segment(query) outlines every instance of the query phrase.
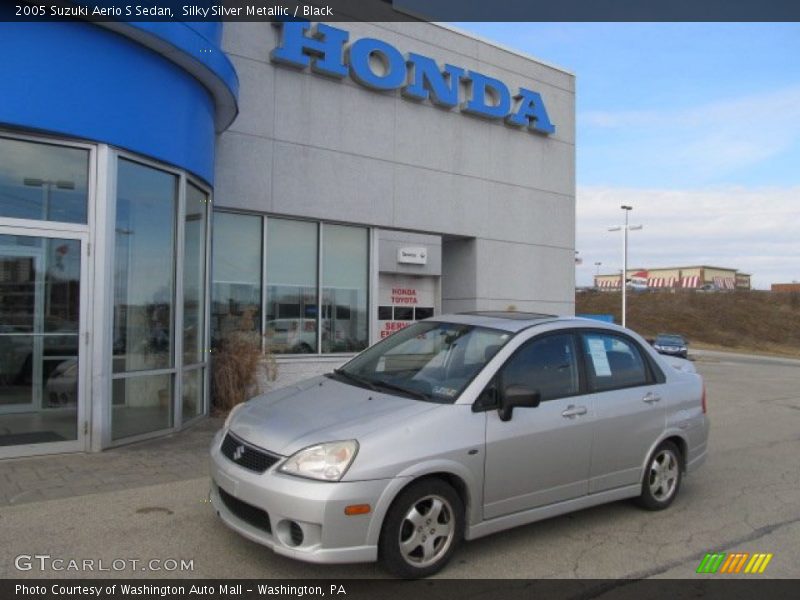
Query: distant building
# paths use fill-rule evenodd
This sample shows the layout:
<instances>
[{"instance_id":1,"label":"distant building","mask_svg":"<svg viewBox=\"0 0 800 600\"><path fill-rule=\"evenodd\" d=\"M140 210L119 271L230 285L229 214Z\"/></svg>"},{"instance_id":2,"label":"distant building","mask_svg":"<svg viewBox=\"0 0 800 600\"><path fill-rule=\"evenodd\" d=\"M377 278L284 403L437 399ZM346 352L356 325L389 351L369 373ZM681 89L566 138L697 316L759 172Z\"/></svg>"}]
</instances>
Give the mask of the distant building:
<instances>
[{"instance_id":1,"label":"distant building","mask_svg":"<svg viewBox=\"0 0 800 600\"><path fill-rule=\"evenodd\" d=\"M790 283L777 283L771 284L771 292L781 292L785 293L790 292L800 292L800 283L796 282Z\"/></svg>"},{"instance_id":2,"label":"distant building","mask_svg":"<svg viewBox=\"0 0 800 600\"><path fill-rule=\"evenodd\" d=\"M636 289L702 289L725 290L751 290L750 274L742 273L735 269L715 267L702 265L698 266L656 268L652 269L636 268L627 270L627 279L630 286ZM621 289L621 273L614 274L599 274L594 277L595 287L604 290L612 291L616 289Z\"/></svg>"}]
</instances>

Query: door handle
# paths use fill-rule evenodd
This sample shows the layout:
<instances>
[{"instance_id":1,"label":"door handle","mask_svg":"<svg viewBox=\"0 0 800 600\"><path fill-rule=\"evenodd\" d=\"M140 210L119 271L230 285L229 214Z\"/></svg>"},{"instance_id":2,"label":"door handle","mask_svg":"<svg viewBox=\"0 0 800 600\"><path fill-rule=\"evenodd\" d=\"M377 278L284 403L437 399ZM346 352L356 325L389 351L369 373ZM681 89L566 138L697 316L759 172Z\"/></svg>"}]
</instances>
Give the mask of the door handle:
<instances>
[{"instance_id":1,"label":"door handle","mask_svg":"<svg viewBox=\"0 0 800 600\"><path fill-rule=\"evenodd\" d=\"M649 392L642 398L643 402L650 404L661 401L661 397L651 392Z\"/></svg>"},{"instance_id":2,"label":"door handle","mask_svg":"<svg viewBox=\"0 0 800 600\"><path fill-rule=\"evenodd\" d=\"M587 413L587 408L584 406L578 406L570 405L561 413L563 417L567 418L571 418L576 416L583 415Z\"/></svg>"}]
</instances>

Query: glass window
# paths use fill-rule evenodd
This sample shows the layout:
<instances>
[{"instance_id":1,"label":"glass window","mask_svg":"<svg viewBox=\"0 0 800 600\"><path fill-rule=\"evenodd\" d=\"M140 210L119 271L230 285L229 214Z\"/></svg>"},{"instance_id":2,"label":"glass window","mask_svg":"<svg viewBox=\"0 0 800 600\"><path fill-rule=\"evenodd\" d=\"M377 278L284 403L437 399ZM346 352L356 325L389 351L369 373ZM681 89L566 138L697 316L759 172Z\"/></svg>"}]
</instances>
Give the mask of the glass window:
<instances>
[{"instance_id":1,"label":"glass window","mask_svg":"<svg viewBox=\"0 0 800 600\"><path fill-rule=\"evenodd\" d=\"M269 218L267 222L267 299L265 340L268 349L275 353L317 353L318 286L318 223L293 220Z\"/></svg>"},{"instance_id":2,"label":"glass window","mask_svg":"<svg viewBox=\"0 0 800 600\"><path fill-rule=\"evenodd\" d=\"M113 369L114 373L173 367L173 334L176 213L178 178L172 174L120 158L118 168L115 237L114 309L113 318Z\"/></svg>"},{"instance_id":3,"label":"glass window","mask_svg":"<svg viewBox=\"0 0 800 600\"><path fill-rule=\"evenodd\" d=\"M169 428L173 425L173 375L168 374L160 375L140 375L113 380L112 395L112 439L119 439Z\"/></svg>"},{"instance_id":4,"label":"glass window","mask_svg":"<svg viewBox=\"0 0 800 600\"><path fill-rule=\"evenodd\" d=\"M206 234L207 227L208 199L207 194L192 184L188 184L186 194L186 205L184 247L183 300L184 306L183 343L184 365L198 364L204 360L205 302Z\"/></svg>"},{"instance_id":5,"label":"glass window","mask_svg":"<svg viewBox=\"0 0 800 600\"><path fill-rule=\"evenodd\" d=\"M584 352L586 356L587 371L591 388L596 391L601 391L647 384L648 380L647 371L641 354L632 341L614 335L593 333L583 335Z\"/></svg>"},{"instance_id":6,"label":"glass window","mask_svg":"<svg viewBox=\"0 0 800 600\"><path fill-rule=\"evenodd\" d=\"M434 315L434 311L433 307L415 307L415 320L421 320L429 318Z\"/></svg>"},{"instance_id":7,"label":"glass window","mask_svg":"<svg viewBox=\"0 0 800 600\"><path fill-rule=\"evenodd\" d=\"M324 225L323 230L323 271L322 294L323 303L322 324L322 352L355 352L366 348L368 344L368 315L367 311L368 293L368 232L367 228L336 225Z\"/></svg>"},{"instance_id":8,"label":"glass window","mask_svg":"<svg viewBox=\"0 0 800 600\"><path fill-rule=\"evenodd\" d=\"M410 325L370 348L332 375L344 382L411 396L424 400L446 403L452 403L475 376L510 338L511 333L466 325L428 321Z\"/></svg>"},{"instance_id":9,"label":"glass window","mask_svg":"<svg viewBox=\"0 0 800 600\"><path fill-rule=\"evenodd\" d=\"M576 395L579 391L579 380L574 341L572 334L558 334L535 339L523 346L502 369L501 379L503 388L513 385L523 386L540 392L542 401Z\"/></svg>"},{"instance_id":10,"label":"glass window","mask_svg":"<svg viewBox=\"0 0 800 600\"><path fill-rule=\"evenodd\" d=\"M78 377L81 249L79 241L28 236L0 235L0 446L77 440Z\"/></svg>"},{"instance_id":11,"label":"glass window","mask_svg":"<svg viewBox=\"0 0 800 600\"><path fill-rule=\"evenodd\" d=\"M6 138L0 138L0 217L79 223L87 223L89 156L88 150Z\"/></svg>"},{"instance_id":12,"label":"glass window","mask_svg":"<svg viewBox=\"0 0 800 600\"><path fill-rule=\"evenodd\" d=\"M393 316L393 306L378 306L378 320L392 320Z\"/></svg>"},{"instance_id":13,"label":"glass window","mask_svg":"<svg viewBox=\"0 0 800 600\"><path fill-rule=\"evenodd\" d=\"M214 216L212 315L212 338L215 344L233 331L261 332L262 240L262 217L221 212L216 212Z\"/></svg>"},{"instance_id":14,"label":"glass window","mask_svg":"<svg viewBox=\"0 0 800 600\"><path fill-rule=\"evenodd\" d=\"M204 383L204 369L200 368L185 371L183 375L182 406L182 418L184 422L203 413Z\"/></svg>"},{"instance_id":15,"label":"glass window","mask_svg":"<svg viewBox=\"0 0 800 600\"><path fill-rule=\"evenodd\" d=\"M394 320L403 321L409 321L413 320L414 312L413 307L405 307L396 306L394 309Z\"/></svg>"}]
</instances>

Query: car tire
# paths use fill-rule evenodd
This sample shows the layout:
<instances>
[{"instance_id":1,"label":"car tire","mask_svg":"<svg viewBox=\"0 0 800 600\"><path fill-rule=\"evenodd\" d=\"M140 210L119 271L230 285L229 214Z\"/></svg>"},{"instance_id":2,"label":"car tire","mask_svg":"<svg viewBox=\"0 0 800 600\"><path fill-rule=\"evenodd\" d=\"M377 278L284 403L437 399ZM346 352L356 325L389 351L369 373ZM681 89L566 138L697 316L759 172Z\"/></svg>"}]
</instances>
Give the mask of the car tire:
<instances>
[{"instance_id":1,"label":"car tire","mask_svg":"<svg viewBox=\"0 0 800 600\"><path fill-rule=\"evenodd\" d=\"M423 578L434 574L445 566L463 539L464 525L464 508L462 500L452 486L440 479L426 478L411 484L399 494L392 504L384 520L379 543L379 559L384 567L395 576L407 579Z\"/></svg>"},{"instance_id":2,"label":"car tire","mask_svg":"<svg viewBox=\"0 0 800 600\"><path fill-rule=\"evenodd\" d=\"M683 474L680 449L672 441L665 441L657 447L648 460L646 469L643 477L641 494L637 500L638 504L645 509L653 511L662 510L670 506L679 492Z\"/></svg>"}]
</instances>

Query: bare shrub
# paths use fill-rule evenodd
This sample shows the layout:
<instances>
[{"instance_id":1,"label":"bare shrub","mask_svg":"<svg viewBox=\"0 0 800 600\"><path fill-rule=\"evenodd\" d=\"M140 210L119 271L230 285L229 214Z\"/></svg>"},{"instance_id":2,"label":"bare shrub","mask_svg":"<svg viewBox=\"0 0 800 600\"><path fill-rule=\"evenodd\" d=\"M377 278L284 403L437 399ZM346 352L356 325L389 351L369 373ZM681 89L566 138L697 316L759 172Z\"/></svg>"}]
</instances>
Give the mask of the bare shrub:
<instances>
[{"instance_id":1,"label":"bare shrub","mask_svg":"<svg viewBox=\"0 0 800 600\"><path fill-rule=\"evenodd\" d=\"M255 332L234 331L227 334L217 345L212 357L212 379L213 399L215 408L225 412L257 393L257 370L262 357L260 338Z\"/></svg>"}]
</instances>

